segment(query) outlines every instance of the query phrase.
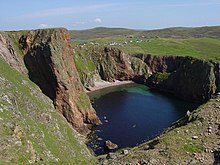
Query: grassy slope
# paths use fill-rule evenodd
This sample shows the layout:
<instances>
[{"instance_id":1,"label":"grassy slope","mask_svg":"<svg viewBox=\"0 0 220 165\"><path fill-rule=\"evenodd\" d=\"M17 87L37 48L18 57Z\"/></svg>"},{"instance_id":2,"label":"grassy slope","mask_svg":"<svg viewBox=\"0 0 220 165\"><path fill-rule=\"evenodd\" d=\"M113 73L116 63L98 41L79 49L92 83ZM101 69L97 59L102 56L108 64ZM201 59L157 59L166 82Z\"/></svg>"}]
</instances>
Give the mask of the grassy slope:
<instances>
[{"instance_id":1,"label":"grassy slope","mask_svg":"<svg viewBox=\"0 0 220 165\"><path fill-rule=\"evenodd\" d=\"M99 28L95 28L86 30L70 30L71 39L72 38L82 40L92 39L94 38L114 36L121 35L132 34L136 32L135 30L126 29L122 28L113 28L97 27Z\"/></svg>"},{"instance_id":2,"label":"grassy slope","mask_svg":"<svg viewBox=\"0 0 220 165\"><path fill-rule=\"evenodd\" d=\"M76 133L61 115L60 115L55 111L51 101L47 97L43 95L39 88L23 75L12 69L0 58L0 147L0 165L9 162L13 164L21 163L22 164L33 162L37 160L45 164L51 163L64 164L86 164L90 161L91 157L83 142L81 143Z\"/></svg>"},{"instance_id":3,"label":"grassy slope","mask_svg":"<svg viewBox=\"0 0 220 165\"><path fill-rule=\"evenodd\" d=\"M130 35L139 36L139 37L144 35L145 37L149 38L157 36L163 38L205 38L203 37L209 38L213 38L220 39L220 26L212 26L210 27L203 27L191 28L179 27L162 29L154 30L136 30L120 28L108 28L100 27L92 29L84 30L70 30L71 38L84 40L96 38L102 38L115 36L119 36Z\"/></svg>"}]
</instances>

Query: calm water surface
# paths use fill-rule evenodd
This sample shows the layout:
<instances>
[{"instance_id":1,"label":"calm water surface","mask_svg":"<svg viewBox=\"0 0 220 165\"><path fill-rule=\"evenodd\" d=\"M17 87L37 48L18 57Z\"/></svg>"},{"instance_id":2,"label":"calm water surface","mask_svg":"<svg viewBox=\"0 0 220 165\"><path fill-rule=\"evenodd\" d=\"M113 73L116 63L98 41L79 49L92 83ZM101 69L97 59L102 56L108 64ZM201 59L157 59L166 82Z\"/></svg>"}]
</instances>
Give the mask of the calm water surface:
<instances>
[{"instance_id":1,"label":"calm water surface","mask_svg":"<svg viewBox=\"0 0 220 165\"><path fill-rule=\"evenodd\" d=\"M161 133L165 128L169 127L172 123L176 121L185 115L187 110L192 110L198 107L198 104L188 102L150 90L147 86L135 84L131 84L127 85L114 87L109 88L90 93L90 97L93 102L93 106L96 110L97 114L99 117L103 124L95 127L90 139L89 145L97 155L103 154L107 152L103 147L106 140L110 140L115 143L120 147L118 148L132 147L145 141L153 138L157 135Z\"/></svg>"}]
</instances>

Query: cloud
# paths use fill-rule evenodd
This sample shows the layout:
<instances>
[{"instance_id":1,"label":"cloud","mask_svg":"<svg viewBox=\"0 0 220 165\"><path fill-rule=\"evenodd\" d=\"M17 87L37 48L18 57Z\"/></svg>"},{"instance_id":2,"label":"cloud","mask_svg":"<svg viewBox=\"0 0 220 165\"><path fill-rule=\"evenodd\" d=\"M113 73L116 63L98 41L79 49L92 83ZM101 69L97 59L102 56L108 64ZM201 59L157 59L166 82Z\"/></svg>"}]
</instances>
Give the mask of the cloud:
<instances>
[{"instance_id":1,"label":"cloud","mask_svg":"<svg viewBox=\"0 0 220 165\"><path fill-rule=\"evenodd\" d=\"M50 25L43 23L39 25L38 24L38 28L53 28L55 26L51 25Z\"/></svg>"},{"instance_id":2,"label":"cloud","mask_svg":"<svg viewBox=\"0 0 220 165\"><path fill-rule=\"evenodd\" d=\"M92 22L97 23L102 23L102 20L99 18L94 19Z\"/></svg>"},{"instance_id":3,"label":"cloud","mask_svg":"<svg viewBox=\"0 0 220 165\"><path fill-rule=\"evenodd\" d=\"M29 19L42 18L46 17L59 16L72 14L81 13L86 13L93 12L99 10L108 8L117 5L115 4L99 4L95 5L79 6L70 7L67 7L51 9L41 11L33 13L30 13L23 15L18 16L15 18L20 19Z\"/></svg>"},{"instance_id":4,"label":"cloud","mask_svg":"<svg viewBox=\"0 0 220 165\"><path fill-rule=\"evenodd\" d=\"M42 28L46 28L51 27L51 25L43 24L41 24L37 27Z\"/></svg>"}]
</instances>

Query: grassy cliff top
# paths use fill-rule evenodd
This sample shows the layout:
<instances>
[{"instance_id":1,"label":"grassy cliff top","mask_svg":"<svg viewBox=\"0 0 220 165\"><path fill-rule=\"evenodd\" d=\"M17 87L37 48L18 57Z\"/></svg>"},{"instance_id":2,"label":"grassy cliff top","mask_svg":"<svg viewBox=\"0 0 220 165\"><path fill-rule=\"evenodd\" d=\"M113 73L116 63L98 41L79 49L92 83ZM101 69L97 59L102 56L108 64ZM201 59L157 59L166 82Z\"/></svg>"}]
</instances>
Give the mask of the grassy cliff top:
<instances>
[{"instance_id":1,"label":"grassy cliff top","mask_svg":"<svg viewBox=\"0 0 220 165\"><path fill-rule=\"evenodd\" d=\"M77 45L81 45L89 47L93 47L91 43L95 43L97 47L111 46L112 47L118 48L122 50L127 54L131 55L138 54L142 54L163 55L186 56L190 56L201 59L205 59L209 60L220 61L220 40L216 39L208 38L194 38L182 39L164 38L142 39L141 40L141 42L137 42L137 41L141 39L136 38L129 39L121 37L110 37L106 38L103 38L91 40L89 40L85 42L76 41L72 42L73 46ZM111 42L115 42L115 44L111 45Z\"/></svg>"},{"instance_id":2,"label":"grassy cliff top","mask_svg":"<svg viewBox=\"0 0 220 165\"><path fill-rule=\"evenodd\" d=\"M198 58L219 61L220 59L220 26L214 26L210 27L196 27L198 28L180 27L170 28L155 30L135 30L119 28L109 28L101 27L92 29L84 30L79 31L75 30L70 31L71 38L73 39L72 46L79 45L89 46L87 45L109 46L118 48L130 55L137 54L167 55L184 56L190 56Z\"/></svg>"}]
</instances>

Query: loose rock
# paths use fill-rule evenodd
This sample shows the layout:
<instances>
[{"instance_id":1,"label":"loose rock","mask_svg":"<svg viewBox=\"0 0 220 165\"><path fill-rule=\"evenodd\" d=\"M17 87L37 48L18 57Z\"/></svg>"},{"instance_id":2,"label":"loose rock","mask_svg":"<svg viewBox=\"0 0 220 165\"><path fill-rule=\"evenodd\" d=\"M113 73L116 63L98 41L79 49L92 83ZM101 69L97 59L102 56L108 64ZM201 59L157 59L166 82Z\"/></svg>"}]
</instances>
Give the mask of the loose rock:
<instances>
[{"instance_id":1,"label":"loose rock","mask_svg":"<svg viewBox=\"0 0 220 165\"><path fill-rule=\"evenodd\" d=\"M198 139L198 136L193 136L192 139Z\"/></svg>"},{"instance_id":2,"label":"loose rock","mask_svg":"<svg viewBox=\"0 0 220 165\"><path fill-rule=\"evenodd\" d=\"M107 154L106 158L109 159L116 159L117 157L118 156L114 153L111 153L111 152Z\"/></svg>"},{"instance_id":3,"label":"loose rock","mask_svg":"<svg viewBox=\"0 0 220 165\"><path fill-rule=\"evenodd\" d=\"M123 154L126 155L128 154L128 150L123 150Z\"/></svg>"},{"instance_id":4,"label":"loose rock","mask_svg":"<svg viewBox=\"0 0 220 165\"><path fill-rule=\"evenodd\" d=\"M105 145L107 149L112 150L116 149L117 147L118 149L118 145L114 143L113 144L110 140L106 140L108 141L105 141Z\"/></svg>"}]
</instances>

